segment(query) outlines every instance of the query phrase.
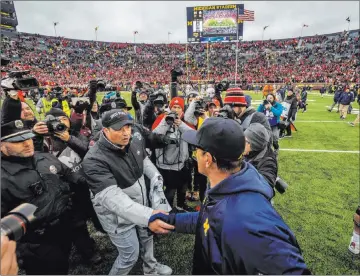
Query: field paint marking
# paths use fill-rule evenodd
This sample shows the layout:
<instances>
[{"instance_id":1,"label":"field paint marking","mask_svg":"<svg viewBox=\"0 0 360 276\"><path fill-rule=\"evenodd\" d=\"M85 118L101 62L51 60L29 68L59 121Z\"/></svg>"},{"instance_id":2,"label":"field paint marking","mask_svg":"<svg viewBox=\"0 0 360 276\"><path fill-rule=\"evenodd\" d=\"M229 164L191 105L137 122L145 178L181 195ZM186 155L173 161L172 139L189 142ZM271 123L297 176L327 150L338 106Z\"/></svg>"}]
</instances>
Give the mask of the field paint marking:
<instances>
[{"instance_id":1,"label":"field paint marking","mask_svg":"<svg viewBox=\"0 0 360 276\"><path fill-rule=\"evenodd\" d=\"M351 114L359 114L359 109L353 108L351 112ZM329 106L324 106L328 109L331 107ZM336 110L335 106L333 109Z\"/></svg>"},{"instance_id":2,"label":"field paint marking","mask_svg":"<svg viewBox=\"0 0 360 276\"><path fill-rule=\"evenodd\" d=\"M303 152L317 152L334 153L347 153L356 154L360 154L360 151L353 151L335 150L324 150L306 149L286 149L280 148L280 151L286 151Z\"/></svg>"},{"instance_id":3,"label":"field paint marking","mask_svg":"<svg viewBox=\"0 0 360 276\"><path fill-rule=\"evenodd\" d=\"M297 121L294 121L294 123L347 123L344 121L306 121L301 120Z\"/></svg>"}]
</instances>

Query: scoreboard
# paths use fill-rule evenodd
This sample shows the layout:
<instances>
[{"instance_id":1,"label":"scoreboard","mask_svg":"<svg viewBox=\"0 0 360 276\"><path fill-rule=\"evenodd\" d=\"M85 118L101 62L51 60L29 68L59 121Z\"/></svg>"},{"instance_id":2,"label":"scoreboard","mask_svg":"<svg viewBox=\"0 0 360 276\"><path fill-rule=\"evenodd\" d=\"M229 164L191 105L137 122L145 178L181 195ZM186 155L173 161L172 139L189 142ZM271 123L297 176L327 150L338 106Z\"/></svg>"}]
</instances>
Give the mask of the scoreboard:
<instances>
[{"instance_id":1,"label":"scoreboard","mask_svg":"<svg viewBox=\"0 0 360 276\"><path fill-rule=\"evenodd\" d=\"M243 13L244 9L244 4L229 4L227 5L201 6L191 7L187 7L187 42L201 42L224 41L237 41L237 34L240 40L243 38L243 21L238 19L240 11Z\"/></svg>"}]
</instances>

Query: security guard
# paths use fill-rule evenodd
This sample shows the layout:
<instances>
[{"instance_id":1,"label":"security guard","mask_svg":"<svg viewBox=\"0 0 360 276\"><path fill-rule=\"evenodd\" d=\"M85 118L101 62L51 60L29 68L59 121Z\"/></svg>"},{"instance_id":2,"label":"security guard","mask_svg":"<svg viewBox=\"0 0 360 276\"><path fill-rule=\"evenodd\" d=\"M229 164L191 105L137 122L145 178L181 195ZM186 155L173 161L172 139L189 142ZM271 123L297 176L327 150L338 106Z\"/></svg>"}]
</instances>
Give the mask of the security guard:
<instances>
[{"instance_id":1,"label":"security guard","mask_svg":"<svg viewBox=\"0 0 360 276\"><path fill-rule=\"evenodd\" d=\"M46 94L45 94L46 96L40 99L37 104L36 107L36 109L39 114L44 113L44 114L50 111L50 110L55 102L59 102L58 101L55 97L54 99L55 96L53 92L47 90Z\"/></svg>"},{"instance_id":2,"label":"security guard","mask_svg":"<svg viewBox=\"0 0 360 276\"><path fill-rule=\"evenodd\" d=\"M1 126L1 217L5 216L12 209L23 203L31 203L38 207L35 213L37 220L17 244L26 274L44 275L59 275L68 273L68 261L71 248L71 234L68 220L71 207L70 185L73 181L68 177L71 171L54 156L48 153L35 153L32 138L34 134L24 127L23 121L15 120Z\"/></svg>"}]
</instances>

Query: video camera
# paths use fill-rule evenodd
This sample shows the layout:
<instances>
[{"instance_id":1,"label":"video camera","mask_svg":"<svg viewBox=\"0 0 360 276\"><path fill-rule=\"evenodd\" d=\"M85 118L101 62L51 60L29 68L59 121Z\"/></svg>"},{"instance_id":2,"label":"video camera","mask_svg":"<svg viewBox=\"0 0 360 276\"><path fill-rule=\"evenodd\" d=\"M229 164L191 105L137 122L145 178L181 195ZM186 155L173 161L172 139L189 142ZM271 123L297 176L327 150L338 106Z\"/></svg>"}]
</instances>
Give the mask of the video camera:
<instances>
[{"instance_id":1,"label":"video camera","mask_svg":"<svg viewBox=\"0 0 360 276\"><path fill-rule=\"evenodd\" d=\"M60 119L57 118L52 115L47 115L43 121L46 125L48 129L48 135L52 135L56 132L62 132L66 131L67 127L65 124L61 123Z\"/></svg>"},{"instance_id":2,"label":"video camera","mask_svg":"<svg viewBox=\"0 0 360 276\"><path fill-rule=\"evenodd\" d=\"M97 80L97 88L96 86L97 91L102 92L105 90L106 84L104 80Z\"/></svg>"},{"instance_id":3,"label":"video camera","mask_svg":"<svg viewBox=\"0 0 360 276\"><path fill-rule=\"evenodd\" d=\"M200 99L200 100L195 101L195 108L194 115L198 117L204 114L204 112L206 109L207 104L204 99Z\"/></svg>"},{"instance_id":4,"label":"video camera","mask_svg":"<svg viewBox=\"0 0 360 276\"><path fill-rule=\"evenodd\" d=\"M34 204L25 203L20 205L11 211L10 211L8 215L1 219L1 236L7 236L10 240L19 241L23 235L27 232L27 228L37 219L34 215L37 208Z\"/></svg>"},{"instance_id":5,"label":"video camera","mask_svg":"<svg viewBox=\"0 0 360 276\"><path fill-rule=\"evenodd\" d=\"M216 90L220 92L226 91L230 86L230 82L227 80L225 79L223 80L215 86Z\"/></svg>"},{"instance_id":6,"label":"video camera","mask_svg":"<svg viewBox=\"0 0 360 276\"><path fill-rule=\"evenodd\" d=\"M1 86L5 91L8 90L18 90L27 91L32 89L36 89L40 86L38 82L35 78L31 77L23 77L29 74L31 72L28 70L25 71L12 71L8 73L8 77L4 78L1 82Z\"/></svg>"},{"instance_id":7,"label":"video camera","mask_svg":"<svg viewBox=\"0 0 360 276\"><path fill-rule=\"evenodd\" d=\"M173 125L175 120L179 118L176 112L170 112L165 118L166 123L170 126L172 126Z\"/></svg>"},{"instance_id":8,"label":"video camera","mask_svg":"<svg viewBox=\"0 0 360 276\"><path fill-rule=\"evenodd\" d=\"M175 68L171 70L171 82L177 82L177 79L178 77L183 75L184 74L184 70L181 68Z\"/></svg>"}]
</instances>

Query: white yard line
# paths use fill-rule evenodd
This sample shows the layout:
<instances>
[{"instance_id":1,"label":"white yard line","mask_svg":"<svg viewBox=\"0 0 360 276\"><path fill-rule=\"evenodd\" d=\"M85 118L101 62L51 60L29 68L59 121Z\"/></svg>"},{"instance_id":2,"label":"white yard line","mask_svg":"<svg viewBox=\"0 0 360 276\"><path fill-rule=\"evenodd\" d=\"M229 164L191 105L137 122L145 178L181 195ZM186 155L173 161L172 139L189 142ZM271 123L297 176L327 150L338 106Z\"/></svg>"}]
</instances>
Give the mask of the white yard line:
<instances>
[{"instance_id":1,"label":"white yard line","mask_svg":"<svg viewBox=\"0 0 360 276\"><path fill-rule=\"evenodd\" d=\"M297 119L294 123L294 124L299 123L347 123L344 121L303 121L301 120L297 121Z\"/></svg>"},{"instance_id":2,"label":"white yard line","mask_svg":"<svg viewBox=\"0 0 360 276\"><path fill-rule=\"evenodd\" d=\"M333 153L347 153L356 154L360 154L360 151L353 151L335 150L324 150L306 149L288 149L280 148L280 151L285 151L302 152L316 152Z\"/></svg>"}]
</instances>

